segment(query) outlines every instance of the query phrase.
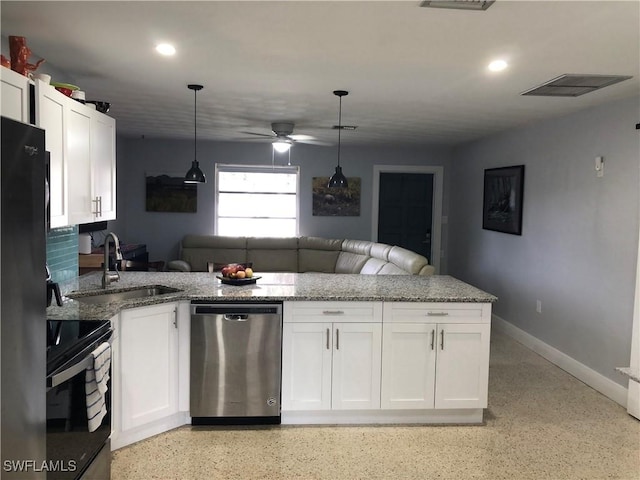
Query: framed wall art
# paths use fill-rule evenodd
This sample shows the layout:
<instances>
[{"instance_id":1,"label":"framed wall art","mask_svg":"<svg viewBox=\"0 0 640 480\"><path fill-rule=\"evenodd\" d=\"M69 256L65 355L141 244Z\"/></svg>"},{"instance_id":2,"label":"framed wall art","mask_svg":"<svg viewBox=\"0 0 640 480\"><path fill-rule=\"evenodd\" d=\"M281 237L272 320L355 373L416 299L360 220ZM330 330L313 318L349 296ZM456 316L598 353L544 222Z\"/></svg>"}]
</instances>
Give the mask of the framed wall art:
<instances>
[{"instance_id":1,"label":"framed wall art","mask_svg":"<svg viewBox=\"0 0 640 480\"><path fill-rule=\"evenodd\" d=\"M156 175L146 174L146 211L151 212L168 212L193 213L197 212L197 188L196 184L184 184L184 176L173 176L164 174Z\"/></svg>"},{"instance_id":2,"label":"framed wall art","mask_svg":"<svg viewBox=\"0 0 640 480\"><path fill-rule=\"evenodd\" d=\"M313 177L312 184L312 193L313 197L312 208L312 216L360 216L361 177L348 177L348 188L331 188L327 187L329 177Z\"/></svg>"},{"instance_id":3,"label":"framed wall art","mask_svg":"<svg viewBox=\"0 0 640 480\"><path fill-rule=\"evenodd\" d=\"M490 230L516 235L522 235L523 187L524 189L524 165L487 169L484 172L483 225L483 229Z\"/></svg>"}]
</instances>

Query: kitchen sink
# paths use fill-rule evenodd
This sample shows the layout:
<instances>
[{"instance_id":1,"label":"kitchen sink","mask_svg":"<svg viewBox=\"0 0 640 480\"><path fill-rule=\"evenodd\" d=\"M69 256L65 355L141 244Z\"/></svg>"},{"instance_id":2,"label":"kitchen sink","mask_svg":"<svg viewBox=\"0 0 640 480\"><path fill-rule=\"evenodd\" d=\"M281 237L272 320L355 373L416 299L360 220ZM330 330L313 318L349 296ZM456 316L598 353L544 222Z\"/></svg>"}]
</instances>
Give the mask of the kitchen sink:
<instances>
[{"instance_id":1,"label":"kitchen sink","mask_svg":"<svg viewBox=\"0 0 640 480\"><path fill-rule=\"evenodd\" d=\"M144 287L121 291L105 293L79 294L68 295L69 298L79 302L93 304L100 304L124 301L134 299L152 297L165 294L178 292L182 290L164 286L150 286L148 287Z\"/></svg>"}]
</instances>

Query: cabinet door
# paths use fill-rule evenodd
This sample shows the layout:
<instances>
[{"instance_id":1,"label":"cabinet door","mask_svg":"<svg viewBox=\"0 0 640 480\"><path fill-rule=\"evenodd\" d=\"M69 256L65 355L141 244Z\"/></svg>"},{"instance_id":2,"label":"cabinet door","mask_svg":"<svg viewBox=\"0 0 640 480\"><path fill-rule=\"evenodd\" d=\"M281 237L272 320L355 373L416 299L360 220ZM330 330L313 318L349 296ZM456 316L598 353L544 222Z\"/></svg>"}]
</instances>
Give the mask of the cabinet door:
<instances>
[{"instance_id":1,"label":"cabinet door","mask_svg":"<svg viewBox=\"0 0 640 480\"><path fill-rule=\"evenodd\" d=\"M381 408L390 409L419 409L434 408L434 394L436 351L436 336L437 328L436 324L424 323L386 323L383 327Z\"/></svg>"},{"instance_id":2,"label":"cabinet door","mask_svg":"<svg viewBox=\"0 0 640 480\"><path fill-rule=\"evenodd\" d=\"M442 324L438 326L435 401L435 408L485 408L487 407L490 324Z\"/></svg>"},{"instance_id":3,"label":"cabinet door","mask_svg":"<svg viewBox=\"0 0 640 480\"><path fill-rule=\"evenodd\" d=\"M95 110L92 114L92 132L91 145L92 151L91 156L93 180L92 201L95 221L112 220L116 218L116 165L115 142L115 120Z\"/></svg>"},{"instance_id":4,"label":"cabinet door","mask_svg":"<svg viewBox=\"0 0 640 480\"><path fill-rule=\"evenodd\" d=\"M66 131L66 117L65 112L66 98L52 87L37 79L35 83L36 101L36 126L45 130L45 149L50 152L50 219L51 227L55 228L69 225L68 198L67 186L68 182L67 176L68 172L65 131Z\"/></svg>"},{"instance_id":5,"label":"cabinet door","mask_svg":"<svg viewBox=\"0 0 640 480\"><path fill-rule=\"evenodd\" d=\"M380 408L381 343L382 335L382 323L335 323L333 327L333 336L334 340L332 378L332 409L373 409Z\"/></svg>"},{"instance_id":6,"label":"cabinet door","mask_svg":"<svg viewBox=\"0 0 640 480\"><path fill-rule=\"evenodd\" d=\"M1 115L23 123L30 123L30 83L28 78L13 71L5 67L0 67L0 76L1 88L0 92L1 104Z\"/></svg>"},{"instance_id":7,"label":"cabinet door","mask_svg":"<svg viewBox=\"0 0 640 480\"><path fill-rule=\"evenodd\" d=\"M178 336L176 304L164 304L155 306L126 310L121 313L119 337L119 359L121 422L121 430L125 431L171 415L178 411Z\"/></svg>"},{"instance_id":8,"label":"cabinet door","mask_svg":"<svg viewBox=\"0 0 640 480\"><path fill-rule=\"evenodd\" d=\"M284 323L283 328L282 398L282 410L327 410L331 408L332 323Z\"/></svg>"},{"instance_id":9,"label":"cabinet door","mask_svg":"<svg viewBox=\"0 0 640 480\"><path fill-rule=\"evenodd\" d=\"M94 220L92 212L92 183L91 160L91 133L92 123L89 109L79 102L71 100L66 107L66 129L68 169L68 182L69 222L73 224L88 223Z\"/></svg>"}]
</instances>

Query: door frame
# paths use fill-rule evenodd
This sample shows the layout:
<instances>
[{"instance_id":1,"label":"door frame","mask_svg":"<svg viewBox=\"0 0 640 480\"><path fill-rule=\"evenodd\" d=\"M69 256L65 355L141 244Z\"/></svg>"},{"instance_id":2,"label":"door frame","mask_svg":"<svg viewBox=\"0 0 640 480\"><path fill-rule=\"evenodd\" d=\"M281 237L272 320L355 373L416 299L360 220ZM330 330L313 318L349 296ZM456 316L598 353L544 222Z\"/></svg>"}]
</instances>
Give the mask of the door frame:
<instances>
[{"instance_id":1,"label":"door frame","mask_svg":"<svg viewBox=\"0 0 640 480\"><path fill-rule=\"evenodd\" d=\"M432 233L431 238L432 256L435 258L430 259L430 264L434 266L436 275L440 273L440 262L442 254L441 245L442 219L443 187L443 180L444 166L395 165L373 165L372 216L372 227L371 236L373 242L378 240L379 189L380 185L380 177L381 173L403 173L426 174L433 174L432 225Z\"/></svg>"}]
</instances>

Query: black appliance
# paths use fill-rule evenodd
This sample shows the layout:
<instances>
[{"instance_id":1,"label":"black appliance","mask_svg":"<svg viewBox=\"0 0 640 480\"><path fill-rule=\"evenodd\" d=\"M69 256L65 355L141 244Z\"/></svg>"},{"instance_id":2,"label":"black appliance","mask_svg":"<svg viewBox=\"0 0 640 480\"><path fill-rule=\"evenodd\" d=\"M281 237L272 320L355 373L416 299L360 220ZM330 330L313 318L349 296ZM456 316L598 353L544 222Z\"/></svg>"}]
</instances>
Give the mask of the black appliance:
<instances>
[{"instance_id":1,"label":"black appliance","mask_svg":"<svg viewBox=\"0 0 640 480\"><path fill-rule=\"evenodd\" d=\"M48 320L47 325L46 430L46 449L47 459L55 468L49 472L47 478L59 480L94 479L110 479L111 389L109 382L105 401L107 413L97 430L90 432L88 427L87 408L85 393L85 371L89 363L93 361L91 354L101 343L110 341L112 333L110 321Z\"/></svg>"},{"instance_id":2,"label":"black appliance","mask_svg":"<svg viewBox=\"0 0 640 480\"><path fill-rule=\"evenodd\" d=\"M0 130L1 144L1 254L0 336L1 340L1 440L2 478L21 479L43 479L47 474L40 467L46 458L46 347L44 331L46 322L46 285L43 275L43 267L46 261L45 228L45 135L42 129L2 117Z\"/></svg>"}]
</instances>

